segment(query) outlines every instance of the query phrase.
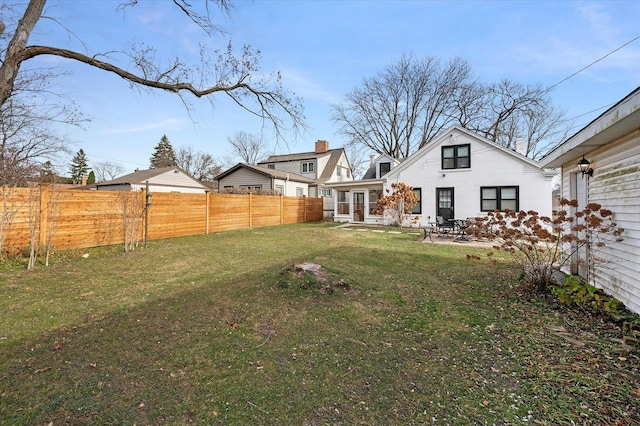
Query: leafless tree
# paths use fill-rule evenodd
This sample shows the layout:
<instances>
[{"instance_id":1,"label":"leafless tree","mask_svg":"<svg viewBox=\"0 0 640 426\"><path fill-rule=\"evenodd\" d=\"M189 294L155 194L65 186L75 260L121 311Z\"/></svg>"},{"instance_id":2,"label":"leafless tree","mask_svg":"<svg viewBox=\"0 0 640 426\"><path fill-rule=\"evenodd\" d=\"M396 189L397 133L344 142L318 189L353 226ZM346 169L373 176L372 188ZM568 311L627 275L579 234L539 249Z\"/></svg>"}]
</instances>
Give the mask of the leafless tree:
<instances>
[{"instance_id":1,"label":"leafless tree","mask_svg":"<svg viewBox=\"0 0 640 426\"><path fill-rule=\"evenodd\" d=\"M349 161L354 179L361 179L371 164L371 158L370 156L372 151L365 146L353 143L349 143L344 146L346 155Z\"/></svg>"},{"instance_id":2,"label":"leafless tree","mask_svg":"<svg viewBox=\"0 0 640 426\"><path fill-rule=\"evenodd\" d=\"M120 191L119 196L121 204L121 212L123 220L124 230L124 246L125 252L134 251L138 244L140 237L140 230L143 223L145 208L145 202L142 192L130 191Z\"/></svg>"},{"instance_id":3,"label":"leafless tree","mask_svg":"<svg viewBox=\"0 0 640 426\"><path fill-rule=\"evenodd\" d=\"M11 36L5 35L4 56L0 70L0 109L12 97L21 68L26 61L44 55L51 55L72 60L115 74L128 81L135 87L158 89L177 94L188 104L188 94L198 98L219 94L224 94L230 97L239 107L273 125L276 135L280 136L283 129L298 129L305 126L301 100L283 87L280 73L266 74L260 72L260 52L248 46L244 46L240 54L236 55L230 42L226 48L216 52L215 58L211 58L205 48L201 48L199 65L189 65L178 57L162 68L153 47L141 45L127 53L120 52L126 61L120 64L115 58L117 52L111 52L107 55L98 53L91 55L52 46L28 45L30 35L43 15L46 0L29 0L26 8L15 25L2 24L0 28L4 31L10 28ZM177 10L185 15L211 35L216 29L211 16L213 3L223 13L229 12L229 0L210 0L195 3L184 0L172 0ZM121 8L135 7L137 0L122 3ZM110 58L107 62L98 58Z\"/></svg>"},{"instance_id":4,"label":"leafless tree","mask_svg":"<svg viewBox=\"0 0 640 426\"><path fill-rule=\"evenodd\" d=\"M27 269L30 270L34 268L39 250L39 235L41 212L41 206L42 190L40 185L33 185L29 188L28 201L28 221L30 254Z\"/></svg>"},{"instance_id":5,"label":"leafless tree","mask_svg":"<svg viewBox=\"0 0 640 426\"><path fill-rule=\"evenodd\" d=\"M468 63L458 57L443 66L438 58L428 57L420 60L410 56L403 56L398 62L390 66L373 78L365 79L360 87L349 92L344 103L333 106L333 120L341 125L341 131L353 144L362 145L378 153L384 153L396 158L405 158L425 144L447 127L455 122L451 114L459 94L475 83Z\"/></svg>"},{"instance_id":6,"label":"leafless tree","mask_svg":"<svg viewBox=\"0 0 640 426\"><path fill-rule=\"evenodd\" d=\"M209 153L194 150L193 146L190 145L185 147L179 147L176 156L177 165L183 170L199 181L209 183L213 182L215 177L220 173L221 167L218 161Z\"/></svg>"},{"instance_id":7,"label":"leafless tree","mask_svg":"<svg viewBox=\"0 0 640 426\"><path fill-rule=\"evenodd\" d=\"M237 157L241 158L242 162L249 164L255 164L259 161L263 160L267 155L267 146L262 137L257 135L248 133L243 131L240 131L235 133L233 137L228 137L227 139L232 148L232 153Z\"/></svg>"},{"instance_id":8,"label":"leafless tree","mask_svg":"<svg viewBox=\"0 0 640 426\"><path fill-rule=\"evenodd\" d=\"M555 141L560 142L566 138L570 127L566 122L564 112L554 107L547 95L548 91L540 85L527 86L505 79L496 84L484 86L483 95L475 100L475 114L463 125L469 129L501 146L515 150L516 139L525 138L525 151L528 156L535 159L541 157Z\"/></svg>"},{"instance_id":9,"label":"leafless tree","mask_svg":"<svg viewBox=\"0 0 640 426\"><path fill-rule=\"evenodd\" d=\"M57 231L57 223L58 213L59 215L61 192L53 185L49 185L44 193L48 195L48 199L44 200L48 210L46 215L47 219L45 238L45 247L46 251L45 258L45 266L49 266L50 257L53 251L53 244L52 246L53 238Z\"/></svg>"},{"instance_id":10,"label":"leafless tree","mask_svg":"<svg viewBox=\"0 0 640 426\"><path fill-rule=\"evenodd\" d=\"M124 168L120 165L116 163L108 161L100 162L95 164L92 169L96 176L96 182L98 183L103 182L114 179L123 174Z\"/></svg>"},{"instance_id":11,"label":"leafless tree","mask_svg":"<svg viewBox=\"0 0 640 426\"><path fill-rule=\"evenodd\" d=\"M17 193L17 189L13 186L0 186L0 256L2 253L3 245L14 222L14 220L17 214L28 200L23 198Z\"/></svg>"},{"instance_id":12,"label":"leafless tree","mask_svg":"<svg viewBox=\"0 0 640 426\"><path fill-rule=\"evenodd\" d=\"M51 100L49 94L50 79L60 74L47 70L32 70L26 73L26 78L18 78L13 94L0 108L0 185L11 186L25 186L27 180L37 178L43 162L68 151L65 138L51 131L51 123L61 122L72 125L80 125L83 121L82 115L66 99Z\"/></svg>"},{"instance_id":13,"label":"leafless tree","mask_svg":"<svg viewBox=\"0 0 640 426\"><path fill-rule=\"evenodd\" d=\"M42 70L32 73L27 73L27 78L18 78L14 95L0 107L0 250L18 212L27 204L30 214L30 235L33 243L35 229L31 215L33 204L32 196L21 198L16 190L17 187L26 187L30 181L37 180L42 170L41 160L48 158L52 158L66 150L64 140L51 132L43 123L60 120L67 120L73 124L77 117L64 106L54 104L44 109L38 109L36 103L30 95L30 90L37 92L44 91L47 83L42 78L50 74L46 70ZM35 262L35 258L31 258L30 263ZM32 250L31 257L36 254Z\"/></svg>"},{"instance_id":14,"label":"leafless tree","mask_svg":"<svg viewBox=\"0 0 640 426\"><path fill-rule=\"evenodd\" d=\"M527 86L507 80L494 84L485 84L474 78L469 63L457 57L443 67L437 58L429 57L419 60L411 56L403 56L397 63L390 66L373 78L365 79L360 87L348 93L344 102L333 106L335 120L341 127L341 131L348 139L348 144L363 146L377 153L386 154L399 159L407 157L430 141L448 127L456 124L468 129L502 146L514 149L516 138L525 138L527 156L538 159L550 145L562 141L568 131L569 125L564 123L564 113L553 106L546 90L540 86Z\"/></svg>"}]
</instances>

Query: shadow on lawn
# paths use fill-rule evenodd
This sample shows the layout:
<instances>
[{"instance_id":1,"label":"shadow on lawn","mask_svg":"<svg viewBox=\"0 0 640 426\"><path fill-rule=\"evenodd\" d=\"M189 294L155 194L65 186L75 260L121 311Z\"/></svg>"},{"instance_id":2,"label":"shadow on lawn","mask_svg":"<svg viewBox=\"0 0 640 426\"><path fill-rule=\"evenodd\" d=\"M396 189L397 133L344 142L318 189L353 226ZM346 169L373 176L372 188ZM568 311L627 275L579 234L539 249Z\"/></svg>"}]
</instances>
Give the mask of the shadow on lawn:
<instances>
[{"instance_id":1,"label":"shadow on lawn","mask_svg":"<svg viewBox=\"0 0 640 426\"><path fill-rule=\"evenodd\" d=\"M615 328L546 301L515 298L514 270L506 264L497 269L462 260L462 255L423 246L408 253L395 246L387 250L347 244L314 252L310 259L293 259L318 263L350 286L349 291L327 294L313 287L277 285L292 261L262 269L250 266L241 276L219 279L205 272L185 278L185 289L131 308L118 308L23 342L0 345L2 382L0 420L7 424L114 424L318 424L483 423L536 421L551 423L557 420L587 424L636 420L640 383L635 353L623 358L608 352L606 340L616 332ZM578 347L555 335L549 326L559 323L572 330L587 345Z\"/></svg>"}]
</instances>

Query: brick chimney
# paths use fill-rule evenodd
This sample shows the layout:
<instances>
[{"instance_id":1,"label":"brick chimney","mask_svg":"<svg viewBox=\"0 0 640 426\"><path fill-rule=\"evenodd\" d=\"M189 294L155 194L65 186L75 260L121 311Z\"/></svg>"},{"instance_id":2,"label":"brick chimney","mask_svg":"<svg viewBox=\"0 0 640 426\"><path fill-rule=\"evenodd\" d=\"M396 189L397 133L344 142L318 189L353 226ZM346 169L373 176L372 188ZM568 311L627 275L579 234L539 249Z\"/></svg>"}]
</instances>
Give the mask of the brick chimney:
<instances>
[{"instance_id":1,"label":"brick chimney","mask_svg":"<svg viewBox=\"0 0 640 426\"><path fill-rule=\"evenodd\" d=\"M317 140L315 144L315 153L318 154L323 153L329 150L329 142L325 140Z\"/></svg>"},{"instance_id":2,"label":"brick chimney","mask_svg":"<svg viewBox=\"0 0 640 426\"><path fill-rule=\"evenodd\" d=\"M83 186L87 185L87 175L86 177L83 173L81 176L81 185Z\"/></svg>"}]
</instances>

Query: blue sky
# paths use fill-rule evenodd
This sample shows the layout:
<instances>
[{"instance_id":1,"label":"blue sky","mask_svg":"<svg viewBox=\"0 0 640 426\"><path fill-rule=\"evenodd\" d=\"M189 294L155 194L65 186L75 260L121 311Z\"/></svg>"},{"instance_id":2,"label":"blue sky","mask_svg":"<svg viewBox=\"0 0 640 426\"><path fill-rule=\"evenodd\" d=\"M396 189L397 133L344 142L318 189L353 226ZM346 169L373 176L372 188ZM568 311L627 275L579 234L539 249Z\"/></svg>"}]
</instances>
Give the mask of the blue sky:
<instances>
[{"instance_id":1,"label":"blue sky","mask_svg":"<svg viewBox=\"0 0 640 426\"><path fill-rule=\"evenodd\" d=\"M247 43L262 51L261 72L281 71L286 87L303 98L309 130L297 138L287 133L287 144L277 144L269 128L263 135L276 153L310 151L318 139L328 140L334 149L346 143L331 118L331 105L341 101L345 94L409 52L417 57L436 56L444 62L458 56L468 61L476 75L486 83L506 78L520 83L552 86L640 35L640 1L491 1L298 1L242 0L235 3L229 18L218 21L227 34L210 37L178 12L170 2L162 0L143 0L123 13L115 10L123 0L50 0L45 13L56 20L40 20L30 44L46 44L92 54L123 50L135 39L156 46L159 58L178 56L195 59L199 43L205 43L211 49L224 48L230 38L237 49ZM175 148L189 145L218 157L231 156L226 139L241 131L258 134L263 130L258 121L220 96L214 98L214 104L193 98L190 115L176 95L132 89L123 79L84 65L51 57L40 57L36 65L46 64L73 73L55 83L55 89L74 100L90 121L81 129L67 128L62 131L68 135L73 153L82 147L91 163L108 161L120 164L127 172L149 166L149 158L164 133ZM575 131L640 85L640 40L635 41L556 87L551 93L554 103L575 120ZM59 161L61 171L67 172L70 156Z\"/></svg>"}]
</instances>

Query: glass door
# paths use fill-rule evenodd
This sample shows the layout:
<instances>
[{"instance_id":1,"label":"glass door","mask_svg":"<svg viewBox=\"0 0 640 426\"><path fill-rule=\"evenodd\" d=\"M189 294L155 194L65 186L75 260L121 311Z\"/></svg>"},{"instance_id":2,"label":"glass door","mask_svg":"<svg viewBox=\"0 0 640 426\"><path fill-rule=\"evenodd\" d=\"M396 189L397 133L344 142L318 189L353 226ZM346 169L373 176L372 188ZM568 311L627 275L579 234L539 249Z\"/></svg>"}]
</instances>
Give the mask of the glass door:
<instances>
[{"instance_id":1,"label":"glass door","mask_svg":"<svg viewBox=\"0 0 640 426\"><path fill-rule=\"evenodd\" d=\"M436 203L437 201L436 215L442 217L446 221L454 218L454 188L436 188Z\"/></svg>"},{"instance_id":2,"label":"glass door","mask_svg":"<svg viewBox=\"0 0 640 426\"><path fill-rule=\"evenodd\" d=\"M353 192L353 222L364 222L364 213L365 209L364 198L364 192Z\"/></svg>"}]
</instances>

